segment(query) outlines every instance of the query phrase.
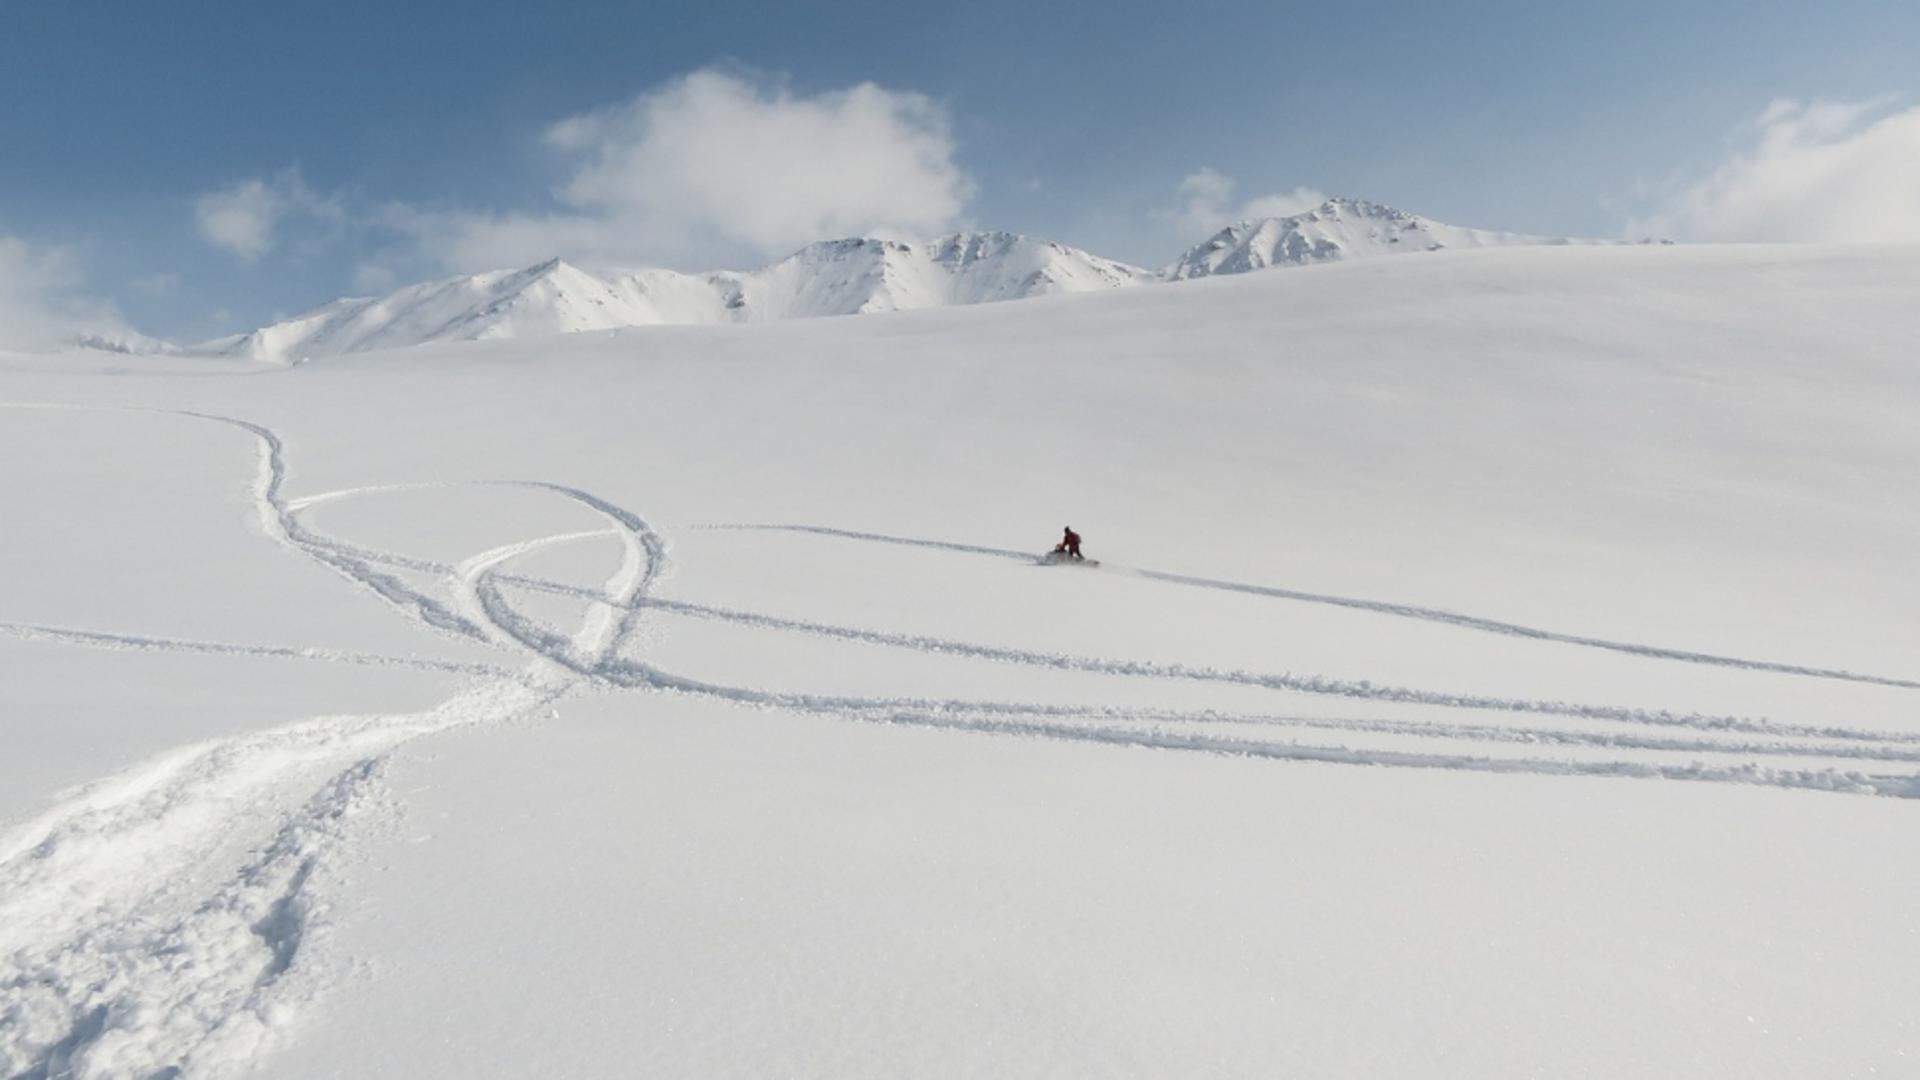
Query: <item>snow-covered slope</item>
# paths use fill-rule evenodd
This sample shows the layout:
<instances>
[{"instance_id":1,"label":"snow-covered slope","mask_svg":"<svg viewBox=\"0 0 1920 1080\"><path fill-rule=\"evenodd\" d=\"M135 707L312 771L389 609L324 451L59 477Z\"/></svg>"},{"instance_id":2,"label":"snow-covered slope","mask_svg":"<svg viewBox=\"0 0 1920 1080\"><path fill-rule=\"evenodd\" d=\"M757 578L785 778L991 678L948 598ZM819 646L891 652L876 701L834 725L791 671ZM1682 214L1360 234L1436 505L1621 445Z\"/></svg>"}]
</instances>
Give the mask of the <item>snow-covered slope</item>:
<instances>
[{"instance_id":1,"label":"snow-covered slope","mask_svg":"<svg viewBox=\"0 0 1920 1080\"><path fill-rule=\"evenodd\" d=\"M515 338L643 325L736 323L975 304L1057 293L1119 288L1151 280L1148 272L1060 245L1005 232L960 233L915 243L868 238L821 242L759 271L688 274L656 269L594 273L557 259L518 271L496 271L406 287L381 298L339 300L297 317L197 347L194 352L278 361L438 342Z\"/></svg>"},{"instance_id":2,"label":"snow-covered slope","mask_svg":"<svg viewBox=\"0 0 1920 1080\"><path fill-rule=\"evenodd\" d=\"M491 272L404 287L384 297L341 299L302 315L245 334L200 345L193 351L266 360L294 359L433 342L535 336L658 322L599 278L556 259L524 270Z\"/></svg>"},{"instance_id":3,"label":"snow-covered slope","mask_svg":"<svg viewBox=\"0 0 1920 1080\"><path fill-rule=\"evenodd\" d=\"M1206 241L1190 249L1161 272L1164 278L1175 281L1284 266L1445 249L1596 243L1459 227L1437 222L1388 206L1355 199L1330 199L1316 209L1292 216L1243 221L1226 227Z\"/></svg>"},{"instance_id":4,"label":"snow-covered slope","mask_svg":"<svg viewBox=\"0 0 1920 1080\"><path fill-rule=\"evenodd\" d=\"M99 1078L660 1076L1800 1077L1909 1076L1920 1052L1920 575L1920 425L1920 250L1716 247L1514 248L1463 258L1386 258L1034 303L407 349L287 367L172 357L100 370L0 356L1 457L0 600L0 1076ZM1070 522L1099 569L1035 564Z\"/></svg>"}]
</instances>

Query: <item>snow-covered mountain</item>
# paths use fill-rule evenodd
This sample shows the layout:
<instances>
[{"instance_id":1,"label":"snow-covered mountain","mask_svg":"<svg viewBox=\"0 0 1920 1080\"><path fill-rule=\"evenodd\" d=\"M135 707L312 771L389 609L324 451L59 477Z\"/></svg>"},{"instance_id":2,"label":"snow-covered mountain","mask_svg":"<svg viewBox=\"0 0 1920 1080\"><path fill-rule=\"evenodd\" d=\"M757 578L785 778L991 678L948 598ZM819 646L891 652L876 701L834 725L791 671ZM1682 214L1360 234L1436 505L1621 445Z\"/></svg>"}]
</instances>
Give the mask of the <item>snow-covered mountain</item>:
<instances>
[{"instance_id":1,"label":"snow-covered mountain","mask_svg":"<svg viewBox=\"0 0 1920 1080\"><path fill-rule=\"evenodd\" d=\"M1154 280L1148 271L1057 244L1005 232L957 233L921 243L864 238L819 242L759 271L691 274L659 269L592 272L557 259L516 271L497 271L409 286L382 297L342 299L291 319L200 346L195 351L274 361L436 342L513 338L644 325L740 323L975 304L1050 294L1120 288Z\"/></svg>"},{"instance_id":2,"label":"snow-covered mountain","mask_svg":"<svg viewBox=\"0 0 1920 1080\"><path fill-rule=\"evenodd\" d=\"M432 342L535 336L661 322L620 295L608 282L561 261L553 260L522 270L489 272L404 287L383 297L340 299L301 315L242 334L199 345L194 351L276 360L327 355Z\"/></svg>"},{"instance_id":3,"label":"snow-covered mountain","mask_svg":"<svg viewBox=\"0 0 1920 1080\"><path fill-rule=\"evenodd\" d=\"M293 318L191 348L193 353L281 361L427 343L526 337L647 325L753 323L793 318L858 314L988 303L1065 292L1087 292L1327 261L1454 248L1599 242L1547 238L1445 225L1394 208L1358 200L1334 199L1305 214L1232 224L1157 274L1056 243L1007 232L962 232L920 242L860 237L816 243L760 270L687 273L661 269L591 271L560 260L407 286L383 297L341 299Z\"/></svg>"},{"instance_id":4,"label":"snow-covered mountain","mask_svg":"<svg viewBox=\"0 0 1920 1080\"><path fill-rule=\"evenodd\" d=\"M1399 209L1362 200L1332 198L1313 210L1296 215L1237 222L1192 248L1160 273L1163 278L1174 281L1285 266L1444 249L1526 245L1600 243L1467 228L1439 223Z\"/></svg>"}]
</instances>

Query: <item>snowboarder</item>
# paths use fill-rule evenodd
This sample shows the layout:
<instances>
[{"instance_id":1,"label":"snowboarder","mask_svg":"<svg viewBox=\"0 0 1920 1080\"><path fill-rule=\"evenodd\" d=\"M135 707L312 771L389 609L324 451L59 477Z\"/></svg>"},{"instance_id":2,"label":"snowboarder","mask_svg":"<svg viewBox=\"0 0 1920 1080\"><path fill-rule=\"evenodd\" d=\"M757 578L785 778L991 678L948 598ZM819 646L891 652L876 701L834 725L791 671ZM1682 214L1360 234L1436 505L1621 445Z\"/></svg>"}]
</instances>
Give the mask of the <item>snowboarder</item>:
<instances>
[{"instance_id":1,"label":"snowboarder","mask_svg":"<svg viewBox=\"0 0 1920 1080\"><path fill-rule=\"evenodd\" d=\"M1070 526L1065 526L1063 538L1054 550L1054 554L1063 555L1075 559L1085 559L1080 550L1081 538Z\"/></svg>"}]
</instances>

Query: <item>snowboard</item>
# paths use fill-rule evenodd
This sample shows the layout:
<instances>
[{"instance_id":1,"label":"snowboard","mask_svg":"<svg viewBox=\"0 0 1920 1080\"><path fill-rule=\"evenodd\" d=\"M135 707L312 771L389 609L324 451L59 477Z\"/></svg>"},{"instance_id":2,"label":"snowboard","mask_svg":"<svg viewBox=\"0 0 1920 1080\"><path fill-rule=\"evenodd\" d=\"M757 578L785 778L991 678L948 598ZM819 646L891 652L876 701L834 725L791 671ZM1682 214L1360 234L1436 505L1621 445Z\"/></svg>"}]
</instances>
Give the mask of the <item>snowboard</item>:
<instances>
[{"instance_id":1,"label":"snowboard","mask_svg":"<svg viewBox=\"0 0 1920 1080\"><path fill-rule=\"evenodd\" d=\"M1037 559L1039 565L1073 565L1087 567L1098 567L1100 564L1098 560L1085 558L1076 559L1062 552L1048 552Z\"/></svg>"}]
</instances>

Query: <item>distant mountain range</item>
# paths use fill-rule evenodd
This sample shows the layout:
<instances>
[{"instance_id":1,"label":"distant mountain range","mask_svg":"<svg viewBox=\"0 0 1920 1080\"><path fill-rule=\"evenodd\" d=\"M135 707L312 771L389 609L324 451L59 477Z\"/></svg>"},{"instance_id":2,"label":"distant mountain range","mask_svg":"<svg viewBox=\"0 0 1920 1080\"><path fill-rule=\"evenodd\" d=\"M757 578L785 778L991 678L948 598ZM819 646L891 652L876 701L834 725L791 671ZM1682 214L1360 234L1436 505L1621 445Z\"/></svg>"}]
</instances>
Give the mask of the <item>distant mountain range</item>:
<instances>
[{"instance_id":1,"label":"distant mountain range","mask_svg":"<svg viewBox=\"0 0 1920 1080\"><path fill-rule=\"evenodd\" d=\"M1151 273L1074 249L1010 233L960 233L918 243L866 238L819 242L758 271L686 273L657 269L595 273L556 259L526 269L490 272L405 287L380 298L338 300L302 315L243 334L193 347L194 352L283 360L434 342L494 339L651 325L746 323L972 304L1137 285L1155 278Z\"/></svg>"},{"instance_id":2,"label":"distant mountain range","mask_svg":"<svg viewBox=\"0 0 1920 1080\"><path fill-rule=\"evenodd\" d=\"M1235 223L1190 250L1157 273L1058 244L1006 232L962 232L922 242L861 238L818 242L758 271L687 273L658 269L590 271L557 259L523 269L495 271L408 286L381 297L343 299L249 332L183 348L133 335L82 338L75 344L126 352L183 352L281 362L426 343L524 337L649 325L747 323L988 303L1060 293L1126 288L1278 267L1454 248L1593 243L1472 229L1438 223L1391 207L1359 200L1333 199L1304 214Z\"/></svg>"},{"instance_id":3,"label":"distant mountain range","mask_svg":"<svg viewBox=\"0 0 1920 1080\"><path fill-rule=\"evenodd\" d=\"M1292 216L1240 222L1225 228L1208 240L1192 248L1159 273L1162 280L1175 281L1288 266L1416 252L1525 245L1602 244L1610 241L1562 239L1475 229L1439 223L1389 206L1359 200L1331 199L1316 209Z\"/></svg>"}]
</instances>

